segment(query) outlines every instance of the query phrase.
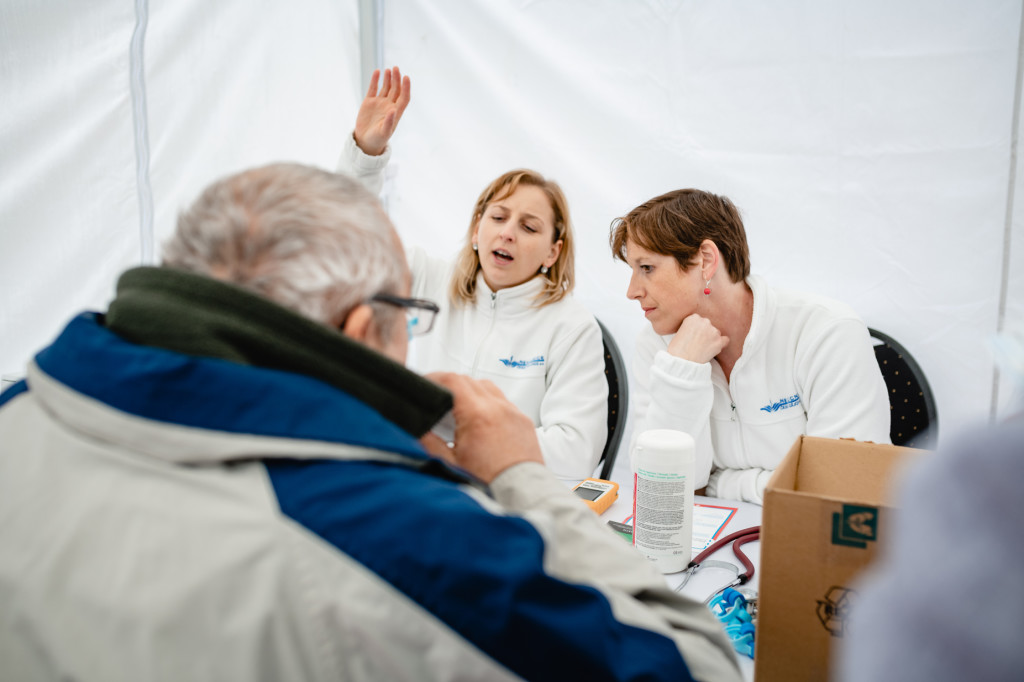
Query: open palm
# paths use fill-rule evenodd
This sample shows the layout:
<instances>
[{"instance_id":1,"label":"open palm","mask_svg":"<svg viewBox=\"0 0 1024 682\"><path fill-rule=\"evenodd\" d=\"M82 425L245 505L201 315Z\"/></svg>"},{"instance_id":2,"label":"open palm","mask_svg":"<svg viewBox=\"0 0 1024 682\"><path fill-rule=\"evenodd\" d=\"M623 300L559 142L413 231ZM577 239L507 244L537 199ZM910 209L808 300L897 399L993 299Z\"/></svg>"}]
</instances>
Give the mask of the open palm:
<instances>
[{"instance_id":1,"label":"open palm","mask_svg":"<svg viewBox=\"0 0 1024 682\"><path fill-rule=\"evenodd\" d=\"M383 81L378 92L381 70L374 70L367 93L358 112L354 131L356 143L364 153L373 156L381 154L384 150L410 100L411 92L411 82L408 76L402 77L398 66L383 71Z\"/></svg>"}]
</instances>

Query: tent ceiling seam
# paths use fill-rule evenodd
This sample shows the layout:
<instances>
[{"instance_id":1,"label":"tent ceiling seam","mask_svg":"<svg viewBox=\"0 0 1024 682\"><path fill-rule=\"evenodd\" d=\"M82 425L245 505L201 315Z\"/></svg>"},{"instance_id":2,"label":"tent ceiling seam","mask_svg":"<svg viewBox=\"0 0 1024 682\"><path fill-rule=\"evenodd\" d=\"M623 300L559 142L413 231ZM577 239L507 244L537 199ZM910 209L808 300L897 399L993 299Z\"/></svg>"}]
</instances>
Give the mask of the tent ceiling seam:
<instances>
[{"instance_id":1,"label":"tent ceiling seam","mask_svg":"<svg viewBox=\"0 0 1024 682\"><path fill-rule=\"evenodd\" d=\"M359 95L359 100L368 91L371 76L374 70L384 68L384 38L383 34L384 18L384 0L358 0L359 17L360 71L362 91ZM386 212L389 208L389 193L390 183L385 178L385 184L378 197Z\"/></svg>"},{"instance_id":2,"label":"tent ceiling seam","mask_svg":"<svg viewBox=\"0 0 1024 682\"><path fill-rule=\"evenodd\" d=\"M135 0L136 22L130 45L130 85L134 130L134 145L136 160L136 183L139 208L140 260L141 264L150 264L154 262L153 198L149 175L149 166L150 154L148 136L148 118L144 61L145 37L148 24L148 0Z\"/></svg>"}]
</instances>

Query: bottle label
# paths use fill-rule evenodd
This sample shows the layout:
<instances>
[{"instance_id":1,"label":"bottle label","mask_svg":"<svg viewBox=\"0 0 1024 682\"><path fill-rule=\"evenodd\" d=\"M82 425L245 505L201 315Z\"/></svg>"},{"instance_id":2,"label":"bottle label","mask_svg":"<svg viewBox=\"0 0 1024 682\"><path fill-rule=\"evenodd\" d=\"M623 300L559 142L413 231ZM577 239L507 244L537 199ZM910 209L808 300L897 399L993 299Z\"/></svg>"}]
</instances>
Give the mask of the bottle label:
<instances>
[{"instance_id":1,"label":"bottle label","mask_svg":"<svg viewBox=\"0 0 1024 682\"><path fill-rule=\"evenodd\" d=\"M634 504L635 544L663 556L688 555L692 549L682 536L688 520L687 516L690 512L687 508L686 502L689 483L687 476L673 473L657 472L638 469L635 477Z\"/></svg>"}]
</instances>

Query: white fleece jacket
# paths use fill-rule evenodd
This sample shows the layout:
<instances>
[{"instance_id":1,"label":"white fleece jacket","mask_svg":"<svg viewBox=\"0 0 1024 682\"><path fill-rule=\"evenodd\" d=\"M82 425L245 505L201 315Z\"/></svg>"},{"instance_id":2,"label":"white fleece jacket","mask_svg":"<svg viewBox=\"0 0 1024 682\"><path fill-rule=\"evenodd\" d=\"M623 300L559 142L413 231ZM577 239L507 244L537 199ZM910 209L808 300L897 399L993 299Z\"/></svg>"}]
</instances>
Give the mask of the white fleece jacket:
<instances>
[{"instance_id":1,"label":"white fleece jacket","mask_svg":"<svg viewBox=\"0 0 1024 682\"><path fill-rule=\"evenodd\" d=\"M890 410L884 381L878 368L866 326L848 306L825 298L768 287L761 278L752 275L747 281L754 295L753 321L739 358L728 381L717 361L699 364L672 356L666 351L672 335L658 336L649 325L638 336L634 366L636 435L648 429L669 428L691 433L697 444L696 488L708 484L708 496L762 503L763 489L775 468L800 434L889 443Z\"/></svg>"}]
</instances>

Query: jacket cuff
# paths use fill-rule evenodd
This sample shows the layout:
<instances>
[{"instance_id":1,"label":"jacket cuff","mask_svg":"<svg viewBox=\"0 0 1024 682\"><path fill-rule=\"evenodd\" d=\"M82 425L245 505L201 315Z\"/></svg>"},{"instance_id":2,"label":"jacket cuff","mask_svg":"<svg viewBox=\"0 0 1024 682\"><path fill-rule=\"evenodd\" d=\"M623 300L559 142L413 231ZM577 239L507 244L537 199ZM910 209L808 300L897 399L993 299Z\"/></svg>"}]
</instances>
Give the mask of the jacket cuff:
<instances>
[{"instance_id":1,"label":"jacket cuff","mask_svg":"<svg viewBox=\"0 0 1024 682\"><path fill-rule=\"evenodd\" d=\"M653 368L668 378L685 382L709 382L711 375L711 363L698 363L671 355L668 351L661 350L656 353Z\"/></svg>"},{"instance_id":2,"label":"jacket cuff","mask_svg":"<svg viewBox=\"0 0 1024 682\"><path fill-rule=\"evenodd\" d=\"M556 495L572 494L564 482L558 480L543 463L531 462L523 462L510 467L494 478L490 484L491 493L494 499L512 511L521 512L537 508Z\"/></svg>"},{"instance_id":3,"label":"jacket cuff","mask_svg":"<svg viewBox=\"0 0 1024 682\"><path fill-rule=\"evenodd\" d=\"M716 469L711 472L706 487L706 496L715 498L719 497L718 484L721 477L722 469Z\"/></svg>"},{"instance_id":4,"label":"jacket cuff","mask_svg":"<svg viewBox=\"0 0 1024 682\"><path fill-rule=\"evenodd\" d=\"M368 155L359 148L352 133L346 137L342 153L347 162L339 165L350 168L359 176L379 172L387 166L391 155L391 148L388 144L382 154L375 156Z\"/></svg>"}]
</instances>

